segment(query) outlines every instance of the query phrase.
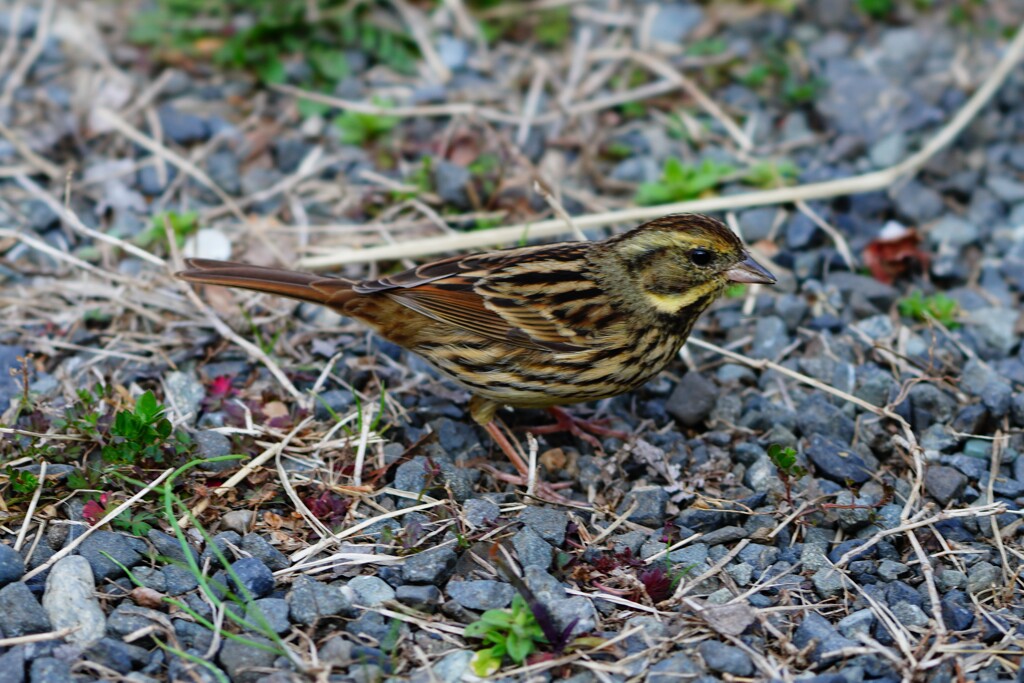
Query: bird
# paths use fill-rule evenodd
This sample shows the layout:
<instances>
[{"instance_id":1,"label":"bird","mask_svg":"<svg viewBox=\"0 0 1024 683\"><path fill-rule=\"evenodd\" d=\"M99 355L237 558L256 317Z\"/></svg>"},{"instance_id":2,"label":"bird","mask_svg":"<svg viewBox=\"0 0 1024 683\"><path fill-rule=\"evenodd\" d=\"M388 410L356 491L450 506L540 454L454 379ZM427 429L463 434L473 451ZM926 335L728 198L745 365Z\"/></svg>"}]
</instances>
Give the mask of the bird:
<instances>
[{"instance_id":1,"label":"bird","mask_svg":"<svg viewBox=\"0 0 1024 683\"><path fill-rule=\"evenodd\" d=\"M496 250L445 258L377 279L359 280L191 257L177 277L193 283L241 288L323 305L365 324L383 338L417 354L470 393L469 412L503 450L523 478L528 474L527 465L495 423L500 407L547 409L555 414L558 426L581 435L601 428L569 415L560 406L612 397L635 389L660 373L679 352L698 318L732 283L774 284L777 278L751 256L738 236L718 219L698 214L671 214L600 241L574 241Z\"/></svg>"}]
</instances>

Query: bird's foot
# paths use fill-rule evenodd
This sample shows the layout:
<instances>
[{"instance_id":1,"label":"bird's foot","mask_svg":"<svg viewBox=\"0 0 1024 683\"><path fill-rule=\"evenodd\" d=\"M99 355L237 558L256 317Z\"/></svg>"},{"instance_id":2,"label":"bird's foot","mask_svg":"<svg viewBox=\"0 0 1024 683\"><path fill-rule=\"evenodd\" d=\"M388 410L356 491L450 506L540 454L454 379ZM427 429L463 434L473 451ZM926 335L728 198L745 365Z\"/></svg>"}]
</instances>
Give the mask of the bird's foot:
<instances>
[{"instance_id":1,"label":"bird's foot","mask_svg":"<svg viewBox=\"0 0 1024 683\"><path fill-rule=\"evenodd\" d=\"M557 406L553 406L546 409L556 418L556 424L528 428L528 431L534 434L547 434L567 432L581 439L599 451L603 453L603 448L596 436L611 437L624 441L628 441L630 435L625 432L611 429L605 426L607 420L589 420L577 417Z\"/></svg>"},{"instance_id":2,"label":"bird's foot","mask_svg":"<svg viewBox=\"0 0 1024 683\"><path fill-rule=\"evenodd\" d=\"M522 486L526 486L528 493L548 501L560 504L568 504L572 501L558 493L558 489L564 489L572 486L572 482L563 482L554 484L536 479L536 472L531 476L530 468L524 459L524 455L512 443L501 430L496 422L492 421L484 425L485 429L499 447L506 455L518 472L517 476L501 472L490 466L484 466L496 479Z\"/></svg>"}]
</instances>

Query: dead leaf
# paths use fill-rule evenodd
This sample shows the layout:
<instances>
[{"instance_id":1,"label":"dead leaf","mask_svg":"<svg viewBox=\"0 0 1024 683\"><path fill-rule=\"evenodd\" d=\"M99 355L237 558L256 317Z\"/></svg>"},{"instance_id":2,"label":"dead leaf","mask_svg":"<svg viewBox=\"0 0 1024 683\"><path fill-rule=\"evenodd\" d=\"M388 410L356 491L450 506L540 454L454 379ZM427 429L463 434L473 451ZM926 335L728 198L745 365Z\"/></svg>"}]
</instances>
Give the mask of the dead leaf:
<instances>
[{"instance_id":1,"label":"dead leaf","mask_svg":"<svg viewBox=\"0 0 1024 683\"><path fill-rule=\"evenodd\" d=\"M746 602L740 602L723 605L717 605L707 606L700 610L699 615L711 628L722 635L733 636L740 636L756 619L754 608Z\"/></svg>"},{"instance_id":2,"label":"dead leaf","mask_svg":"<svg viewBox=\"0 0 1024 683\"><path fill-rule=\"evenodd\" d=\"M145 587L136 587L131 591L130 596L134 603L140 606L155 609L165 609L166 605L164 601L165 595L153 589Z\"/></svg>"},{"instance_id":3,"label":"dead leaf","mask_svg":"<svg viewBox=\"0 0 1024 683\"><path fill-rule=\"evenodd\" d=\"M919 268L923 269L927 267L930 255L920 249L921 238L916 230L904 226L891 220L883 227L878 237L866 246L863 253L864 262L876 279L890 285L898 278L912 269Z\"/></svg>"}]
</instances>

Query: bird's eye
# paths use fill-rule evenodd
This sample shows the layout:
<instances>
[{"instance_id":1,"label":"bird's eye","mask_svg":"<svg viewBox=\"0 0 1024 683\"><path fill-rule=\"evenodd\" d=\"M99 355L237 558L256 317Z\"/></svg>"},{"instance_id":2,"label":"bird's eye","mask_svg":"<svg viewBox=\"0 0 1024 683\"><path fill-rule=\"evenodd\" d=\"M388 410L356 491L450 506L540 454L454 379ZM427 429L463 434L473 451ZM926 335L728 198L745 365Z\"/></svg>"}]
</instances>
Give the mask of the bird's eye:
<instances>
[{"instance_id":1,"label":"bird's eye","mask_svg":"<svg viewBox=\"0 0 1024 683\"><path fill-rule=\"evenodd\" d=\"M712 252L706 249L700 248L689 251L689 257L692 263L697 266L702 267L710 265L713 257Z\"/></svg>"}]
</instances>

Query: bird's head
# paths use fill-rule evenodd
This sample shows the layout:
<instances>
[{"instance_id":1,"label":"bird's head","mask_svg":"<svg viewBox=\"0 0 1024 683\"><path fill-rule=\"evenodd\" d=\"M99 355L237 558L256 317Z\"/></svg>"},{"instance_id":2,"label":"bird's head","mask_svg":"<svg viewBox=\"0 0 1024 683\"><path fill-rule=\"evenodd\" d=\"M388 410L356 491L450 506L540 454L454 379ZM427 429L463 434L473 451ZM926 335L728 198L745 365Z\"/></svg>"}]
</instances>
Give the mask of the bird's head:
<instances>
[{"instance_id":1,"label":"bird's head","mask_svg":"<svg viewBox=\"0 0 1024 683\"><path fill-rule=\"evenodd\" d=\"M686 310L699 312L712 302L731 283L775 284L776 278L750 256L737 236L726 225L715 219L697 214L675 214L656 219L604 242L599 250L598 266L607 276L618 277L625 281L618 285L632 304L652 307L660 313L674 315Z\"/></svg>"}]
</instances>

